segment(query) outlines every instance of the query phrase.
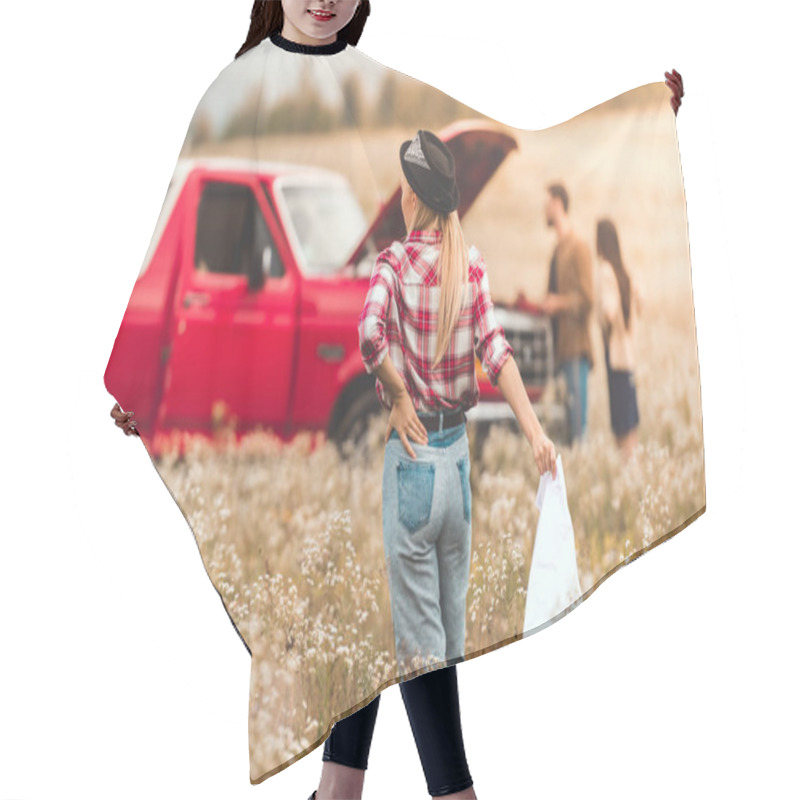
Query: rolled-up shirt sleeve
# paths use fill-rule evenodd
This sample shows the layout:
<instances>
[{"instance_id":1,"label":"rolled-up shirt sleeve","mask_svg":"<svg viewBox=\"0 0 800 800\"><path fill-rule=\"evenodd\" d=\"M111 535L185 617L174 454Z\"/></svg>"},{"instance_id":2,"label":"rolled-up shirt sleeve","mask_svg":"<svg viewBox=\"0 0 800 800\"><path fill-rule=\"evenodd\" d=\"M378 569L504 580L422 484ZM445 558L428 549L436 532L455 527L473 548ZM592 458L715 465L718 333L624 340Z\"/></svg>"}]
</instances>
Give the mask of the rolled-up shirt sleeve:
<instances>
[{"instance_id":1,"label":"rolled-up shirt sleeve","mask_svg":"<svg viewBox=\"0 0 800 800\"><path fill-rule=\"evenodd\" d=\"M360 352L367 372L372 374L380 365L389 349L386 333L388 311L394 290L395 273L392 264L380 254L374 265L364 305L359 320L358 328Z\"/></svg>"},{"instance_id":2,"label":"rolled-up shirt sleeve","mask_svg":"<svg viewBox=\"0 0 800 800\"><path fill-rule=\"evenodd\" d=\"M488 275L485 265L482 261L480 265L480 278L478 285L473 321L474 327L474 349L492 386L496 386L499 373L508 358L514 354L514 349L506 339L504 330L496 318L490 293Z\"/></svg>"}]
</instances>

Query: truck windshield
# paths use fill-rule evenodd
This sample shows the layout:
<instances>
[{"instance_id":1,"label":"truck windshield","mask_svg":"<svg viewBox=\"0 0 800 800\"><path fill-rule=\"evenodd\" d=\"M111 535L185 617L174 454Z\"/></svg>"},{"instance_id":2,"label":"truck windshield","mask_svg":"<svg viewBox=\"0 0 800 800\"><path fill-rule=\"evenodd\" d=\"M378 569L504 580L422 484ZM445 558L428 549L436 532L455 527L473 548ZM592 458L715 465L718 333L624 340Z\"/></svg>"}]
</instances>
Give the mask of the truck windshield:
<instances>
[{"instance_id":1,"label":"truck windshield","mask_svg":"<svg viewBox=\"0 0 800 800\"><path fill-rule=\"evenodd\" d=\"M342 267L366 232L367 223L363 212L348 183L315 183L284 184L281 189L289 215L291 225L302 254L303 268L308 274L319 275L332 274Z\"/></svg>"}]
</instances>

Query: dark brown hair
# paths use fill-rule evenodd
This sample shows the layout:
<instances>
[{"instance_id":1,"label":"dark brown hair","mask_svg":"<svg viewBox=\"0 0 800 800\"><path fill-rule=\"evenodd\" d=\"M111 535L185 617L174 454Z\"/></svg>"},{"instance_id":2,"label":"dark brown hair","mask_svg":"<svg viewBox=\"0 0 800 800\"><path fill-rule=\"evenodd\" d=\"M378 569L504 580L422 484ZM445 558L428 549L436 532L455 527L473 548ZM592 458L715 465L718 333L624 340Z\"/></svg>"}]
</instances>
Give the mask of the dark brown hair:
<instances>
[{"instance_id":1,"label":"dark brown hair","mask_svg":"<svg viewBox=\"0 0 800 800\"><path fill-rule=\"evenodd\" d=\"M551 196L556 197L560 199L565 213L568 211L568 195L564 186L559 183L553 183L547 187Z\"/></svg>"},{"instance_id":2,"label":"dark brown hair","mask_svg":"<svg viewBox=\"0 0 800 800\"><path fill-rule=\"evenodd\" d=\"M249 30L245 41L234 57L237 58L274 33L279 33L283 30L284 18L282 5L279 0L254 0L251 12L251 21ZM337 40L345 39L352 47L357 44L363 31L364 26L370 13L370 0L361 0L350 22L337 33Z\"/></svg>"},{"instance_id":3,"label":"dark brown hair","mask_svg":"<svg viewBox=\"0 0 800 800\"><path fill-rule=\"evenodd\" d=\"M621 257L618 235L614 224L609 218L602 218L597 225L597 252L611 264L616 275L619 286L626 329L630 328L629 324L631 303L631 294L630 277L623 264Z\"/></svg>"}]
</instances>

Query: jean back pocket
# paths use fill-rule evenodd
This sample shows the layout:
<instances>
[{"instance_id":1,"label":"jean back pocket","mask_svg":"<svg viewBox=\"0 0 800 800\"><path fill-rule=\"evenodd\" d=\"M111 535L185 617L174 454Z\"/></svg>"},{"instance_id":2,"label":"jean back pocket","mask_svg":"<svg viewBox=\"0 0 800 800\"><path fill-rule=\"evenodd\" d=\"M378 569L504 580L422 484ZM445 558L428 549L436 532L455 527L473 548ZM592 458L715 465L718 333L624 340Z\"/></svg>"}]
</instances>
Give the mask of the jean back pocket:
<instances>
[{"instance_id":1,"label":"jean back pocket","mask_svg":"<svg viewBox=\"0 0 800 800\"><path fill-rule=\"evenodd\" d=\"M435 473L435 463L414 461L398 461L397 466L398 506L399 519L412 534L417 531L429 521L432 509Z\"/></svg>"}]
</instances>

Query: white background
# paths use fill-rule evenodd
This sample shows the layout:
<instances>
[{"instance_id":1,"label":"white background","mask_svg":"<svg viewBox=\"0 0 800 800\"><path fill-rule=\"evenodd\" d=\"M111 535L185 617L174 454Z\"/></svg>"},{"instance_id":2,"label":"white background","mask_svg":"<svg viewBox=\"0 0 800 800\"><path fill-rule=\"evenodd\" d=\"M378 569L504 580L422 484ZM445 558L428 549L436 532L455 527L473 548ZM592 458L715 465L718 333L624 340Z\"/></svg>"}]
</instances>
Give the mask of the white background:
<instances>
[{"instance_id":1,"label":"white background","mask_svg":"<svg viewBox=\"0 0 800 800\"><path fill-rule=\"evenodd\" d=\"M377 0L359 47L377 60L426 81L509 125L546 128L677 67L686 80L678 130L688 209L706 452L707 512L687 529L612 576L575 612L536 635L458 666L464 736L476 790L482 800L501 798L797 798L797 751L797 375L797 98L788 54L796 43L787 3L573 1L569 2ZM267 798L304 800L318 784L322 747L257 787L249 784L248 733L249 659L206 575L191 532L138 441L115 429L102 376L192 113L201 95L242 44L249 24L250 0L113 3L82 1L5 4L2 11L3 127L2 455L5 468L0 540L0 798ZM426 798L425 781L398 689L383 692L363 798Z\"/></svg>"}]
</instances>

